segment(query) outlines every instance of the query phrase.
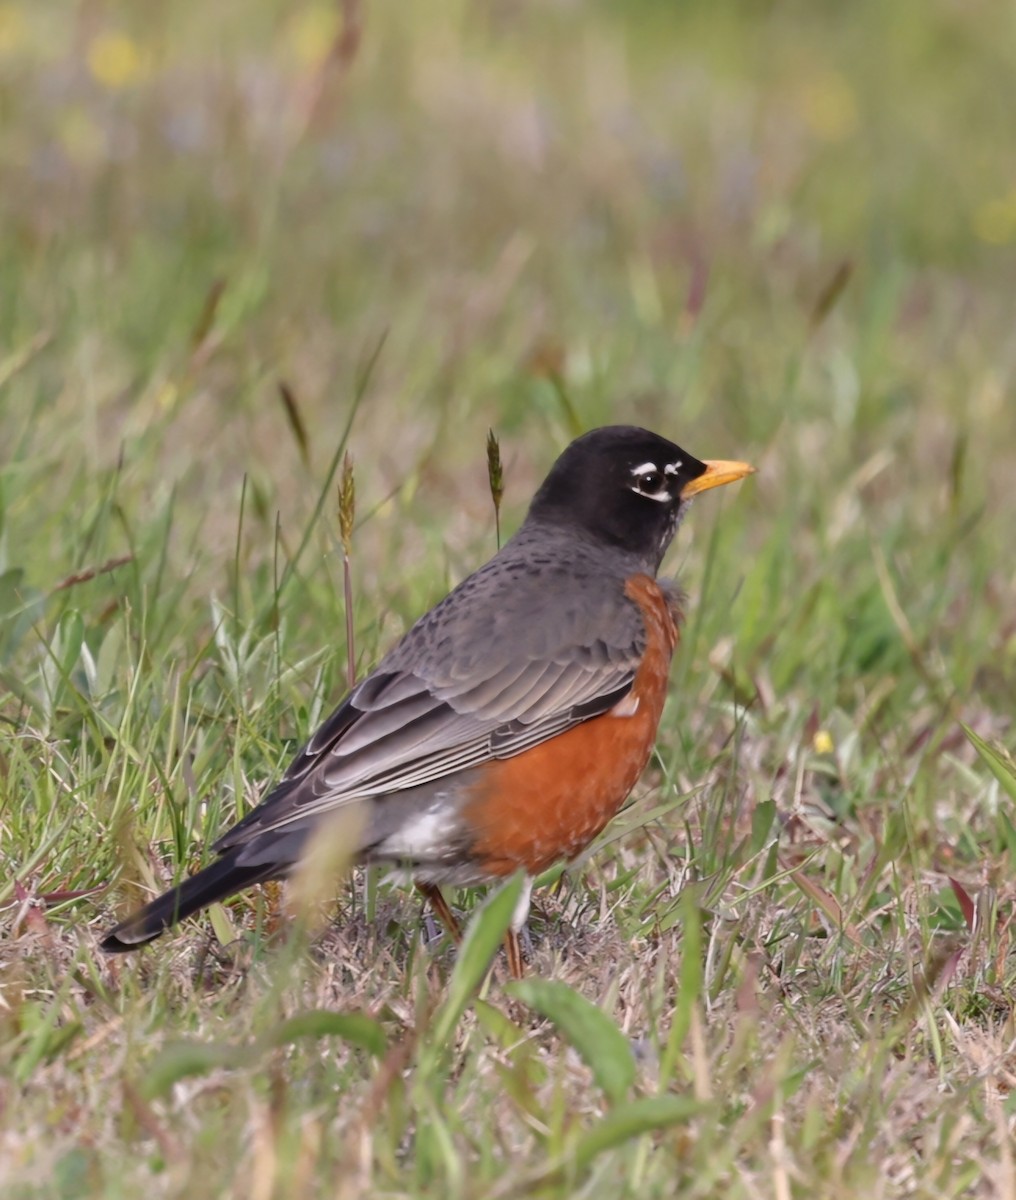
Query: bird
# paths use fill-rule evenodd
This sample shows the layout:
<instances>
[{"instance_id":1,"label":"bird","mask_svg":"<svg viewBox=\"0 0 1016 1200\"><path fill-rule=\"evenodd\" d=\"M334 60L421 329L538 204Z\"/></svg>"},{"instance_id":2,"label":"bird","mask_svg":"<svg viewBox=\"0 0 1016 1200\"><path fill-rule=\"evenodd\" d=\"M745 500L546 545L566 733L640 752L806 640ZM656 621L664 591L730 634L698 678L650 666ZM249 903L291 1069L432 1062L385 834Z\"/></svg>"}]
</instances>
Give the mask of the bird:
<instances>
[{"instance_id":1,"label":"bird","mask_svg":"<svg viewBox=\"0 0 1016 1200\"><path fill-rule=\"evenodd\" d=\"M214 860L116 925L99 944L108 953L136 950L185 918L251 885L292 875L317 841L353 827L334 818L355 804L364 814L344 855L359 864L385 864L409 873L454 937L458 926L441 888L487 885L522 871L524 883L505 939L509 970L517 978L526 970L519 937L528 915L533 881L551 865L576 858L607 825L631 792L650 758L666 698L669 668L678 641L683 596L674 582L657 578L661 563L693 499L703 491L744 478L755 470L745 462L699 460L662 436L631 425L595 427L567 445L534 495L521 526L494 556L415 622L315 731L265 798L213 844Z\"/></svg>"}]
</instances>

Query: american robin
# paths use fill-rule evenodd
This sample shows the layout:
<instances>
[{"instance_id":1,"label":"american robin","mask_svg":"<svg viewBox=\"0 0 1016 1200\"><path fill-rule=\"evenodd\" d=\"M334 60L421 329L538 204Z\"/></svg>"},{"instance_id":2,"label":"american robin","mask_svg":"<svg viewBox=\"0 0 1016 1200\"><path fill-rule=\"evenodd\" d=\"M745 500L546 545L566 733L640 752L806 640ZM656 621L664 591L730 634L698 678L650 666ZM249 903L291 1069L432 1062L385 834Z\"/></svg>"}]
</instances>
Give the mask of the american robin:
<instances>
[{"instance_id":1,"label":"american robin","mask_svg":"<svg viewBox=\"0 0 1016 1200\"><path fill-rule=\"evenodd\" d=\"M506 940L511 971L523 973L518 934L527 916L533 878L559 860L572 859L606 826L633 788L648 760L662 713L681 614L677 587L655 576L692 496L752 473L745 462L699 461L670 441L637 427L612 426L593 430L568 445L537 492L522 526L497 554L421 618L316 731L266 798L214 844L217 859L122 922L101 942L104 951L133 951L185 917L250 885L290 875L319 835L327 837L339 809L358 802L367 813L349 857L363 863L389 863L409 870L445 922L454 923L439 887L480 885L523 869L527 883Z\"/></svg>"}]
</instances>

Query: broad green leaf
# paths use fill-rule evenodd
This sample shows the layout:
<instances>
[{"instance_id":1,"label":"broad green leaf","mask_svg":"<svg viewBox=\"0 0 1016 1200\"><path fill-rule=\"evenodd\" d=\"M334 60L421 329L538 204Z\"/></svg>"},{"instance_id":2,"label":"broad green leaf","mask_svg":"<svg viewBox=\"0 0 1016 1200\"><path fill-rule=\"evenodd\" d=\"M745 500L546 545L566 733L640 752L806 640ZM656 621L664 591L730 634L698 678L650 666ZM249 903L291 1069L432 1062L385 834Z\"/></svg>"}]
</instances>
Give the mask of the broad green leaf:
<instances>
[{"instance_id":1,"label":"broad green leaf","mask_svg":"<svg viewBox=\"0 0 1016 1200\"><path fill-rule=\"evenodd\" d=\"M99 649L96 662L96 695L101 697L112 691L116 681L116 673L125 645L123 626L120 621L115 621L108 630Z\"/></svg>"},{"instance_id":2,"label":"broad green leaf","mask_svg":"<svg viewBox=\"0 0 1016 1200\"><path fill-rule=\"evenodd\" d=\"M97 669L95 661L87 642L83 640L80 649L80 664L84 679L83 691L89 700L94 699L97 695Z\"/></svg>"},{"instance_id":3,"label":"broad green leaf","mask_svg":"<svg viewBox=\"0 0 1016 1200\"><path fill-rule=\"evenodd\" d=\"M982 760L1010 798L1016 801L1016 766L998 750L977 735L967 725L962 725L965 734L978 753Z\"/></svg>"},{"instance_id":4,"label":"broad green leaf","mask_svg":"<svg viewBox=\"0 0 1016 1200\"><path fill-rule=\"evenodd\" d=\"M1005 812L999 811L997 815L999 825L1003 839L1005 843L1007 852L1012 862L1016 862L1016 828Z\"/></svg>"},{"instance_id":5,"label":"broad green leaf","mask_svg":"<svg viewBox=\"0 0 1016 1200\"><path fill-rule=\"evenodd\" d=\"M237 939L237 932L228 911L222 903L213 903L208 910L208 915L216 938L220 945L227 946Z\"/></svg>"},{"instance_id":6,"label":"broad green leaf","mask_svg":"<svg viewBox=\"0 0 1016 1200\"><path fill-rule=\"evenodd\" d=\"M48 710L47 715L51 717L63 689L70 679L79 657L84 636L84 627L80 613L75 609L69 609L61 617L42 668L42 673Z\"/></svg>"},{"instance_id":7,"label":"broad green leaf","mask_svg":"<svg viewBox=\"0 0 1016 1200\"><path fill-rule=\"evenodd\" d=\"M552 980L530 979L513 982L505 990L552 1022L561 1034L577 1051L592 1071L595 1079L611 1103L616 1104L624 1098L635 1080L636 1066L629 1040L603 1011L565 984Z\"/></svg>"},{"instance_id":8,"label":"broad green leaf","mask_svg":"<svg viewBox=\"0 0 1016 1200\"><path fill-rule=\"evenodd\" d=\"M238 1045L189 1041L168 1045L154 1058L141 1084L142 1095L147 1099L153 1099L166 1093L176 1083L185 1078L205 1074L217 1068L235 1069L255 1062L265 1050L288 1044L300 1039L338 1036L378 1057L387 1049L385 1035L379 1024L364 1014L354 1013L347 1014L312 1010L287 1019L267 1034L248 1045Z\"/></svg>"},{"instance_id":9,"label":"broad green leaf","mask_svg":"<svg viewBox=\"0 0 1016 1200\"><path fill-rule=\"evenodd\" d=\"M23 607L24 572L22 568L15 567L0 572L0 619L15 614Z\"/></svg>"},{"instance_id":10,"label":"broad green leaf","mask_svg":"<svg viewBox=\"0 0 1016 1200\"><path fill-rule=\"evenodd\" d=\"M248 1048L214 1043L190 1042L179 1042L167 1046L156 1055L141 1083L141 1093L145 1099L151 1100L167 1093L174 1084L185 1078L206 1074L218 1068L236 1068L250 1059L252 1053Z\"/></svg>"},{"instance_id":11,"label":"broad green leaf","mask_svg":"<svg viewBox=\"0 0 1016 1200\"><path fill-rule=\"evenodd\" d=\"M44 617L46 596L42 591L25 583L23 569L16 567L0 573L0 661L7 662L19 645L27 631L41 623Z\"/></svg>"},{"instance_id":12,"label":"broad green leaf","mask_svg":"<svg viewBox=\"0 0 1016 1200\"><path fill-rule=\"evenodd\" d=\"M324 1010L311 1010L286 1019L259 1043L268 1046L280 1046L300 1039L309 1038L337 1037L368 1052L375 1057L382 1058L387 1048L387 1040L384 1031L377 1021L361 1013L341 1013Z\"/></svg>"},{"instance_id":13,"label":"broad green leaf","mask_svg":"<svg viewBox=\"0 0 1016 1200\"><path fill-rule=\"evenodd\" d=\"M489 1036L498 1043L510 1061L523 1069L523 1073L535 1083L544 1081L547 1074L546 1064L540 1054L538 1044L529 1030L523 1028L512 1020L493 1004L477 998L473 1003L473 1009L480 1025Z\"/></svg>"},{"instance_id":14,"label":"broad green leaf","mask_svg":"<svg viewBox=\"0 0 1016 1200\"><path fill-rule=\"evenodd\" d=\"M774 801L766 800L756 805L752 813L750 843L750 855L754 855L760 852L765 845L776 816L776 806Z\"/></svg>"},{"instance_id":15,"label":"broad green leaf","mask_svg":"<svg viewBox=\"0 0 1016 1200\"><path fill-rule=\"evenodd\" d=\"M639 1136L658 1131L686 1122L701 1111L702 1105L691 1096L666 1095L640 1098L613 1110L579 1140L574 1151L574 1164L580 1171L588 1167L599 1154Z\"/></svg>"},{"instance_id":16,"label":"broad green leaf","mask_svg":"<svg viewBox=\"0 0 1016 1200\"><path fill-rule=\"evenodd\" d=\"M432 1035L434 1047L442 1048L450 1041L454 1028L472 996L477 991L510 924L523 887L523 875L519 873L490 895L477 910L470 921L449 982L447 996L435 1019Z\"/></svg>"},{"instance_id":17,"label":"broad green leaf","mask_svg":"<svg viewBox=\"0 0 1016 1200\"><path fill-rule=\"evenodd\" d=\"M501 1048L506 1051L511 1051L527 1042L529 1036L526 1030L518 1025L496 1006L484 1000L477 999L474 1003L473 1007L480 1024L488 1035L500 1044Z\"/></svg>"},{"instance_id":18,"label":"broad green leaf","mask_svg":"<svg viewBox=\"0 0 1016 1200\"><path fill-rule=\"evenodd\" d=\"M547 1065L540 1053L538 1044L528 1031L516 1024L494 1005L477 998L473 1003L473 1009L480 1025L488 1035L500 1045L503 1052L502 1060L494 1063L504 1093L523 1111L531 1115L544 1127L551 1122L538 1093L548 1076Z\"/></svg>"},{"instance_id":19,"label":"broad green leaf","mask_svg":"<svg viewBox=\"0 0 1016 1200\"><path fill-rule=\"evenodd\" d=\"M76 609L69 609L61 617L58 628L58 637L54 644L54 654L57 659L62 679L68 680L79 659L84 638L84 625L80 612Z\"/></svg>"}]
</instances>

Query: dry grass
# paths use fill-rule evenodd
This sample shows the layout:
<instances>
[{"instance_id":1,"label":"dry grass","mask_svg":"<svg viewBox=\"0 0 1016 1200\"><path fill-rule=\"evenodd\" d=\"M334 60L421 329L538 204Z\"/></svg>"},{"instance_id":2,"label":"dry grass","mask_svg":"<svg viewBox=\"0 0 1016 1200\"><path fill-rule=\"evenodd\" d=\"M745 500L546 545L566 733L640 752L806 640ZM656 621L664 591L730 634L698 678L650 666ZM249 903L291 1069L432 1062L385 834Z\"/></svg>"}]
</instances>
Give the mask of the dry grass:
<instances>
[{"instance_id":1,"label":"dry grass","mask_svg":"<svg viewBox=\"0 0 1016 1200\"><path fill-rule=\"evenodd\" d=\"M962 730L1011 747L1016 664L1012 293L1016 206L1003 155L1013 54L992 5L857 5L740 10L696 4L281 5L34 5L0 4L1 148L14 169L0 196L0 687L0 1176L10 1197L153 1196L1013 1196L1013 774ZM248 806L346 686L345 570L337 488L344 451L354 458L357 518L349 543L359 670L496 543L484 452L489 427L501 436L506 532L557 449L576 430L612 419L646 423L704 455L751 458L761 471L746 487L697 505L670 563L692 598L656 758L634 802L581 862L536 894L529 989L482 977L507 898L459 897L473 940L459 956L430 936L413 895L359 874L340 892L335 920L313 934L287 920L278 888L246 896L129 960L101 958L95 939L117 910L197 864L214 833Z\"/></svg>"}]
</instances>

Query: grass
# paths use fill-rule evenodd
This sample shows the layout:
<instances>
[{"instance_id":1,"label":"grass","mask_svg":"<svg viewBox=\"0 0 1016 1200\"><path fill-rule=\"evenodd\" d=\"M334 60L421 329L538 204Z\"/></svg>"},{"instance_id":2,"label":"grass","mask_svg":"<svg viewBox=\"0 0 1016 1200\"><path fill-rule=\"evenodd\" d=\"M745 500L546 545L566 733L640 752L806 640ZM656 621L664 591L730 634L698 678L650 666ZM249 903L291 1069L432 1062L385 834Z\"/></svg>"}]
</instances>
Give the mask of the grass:
<instances>
[{"instance_id":1,"label":"grass","mask_svg":"<svg viewBox=\"0 0 1016 1200\"><path fill-rule=\"evenodd\" d=\"M8 1197L151 1196L1014 1196L1013 1153L1013 715L1016 621L1012 307L1016 206L1008 143L1012 20L991 4L446 4L310 4L40 5L0 4L0 141L9 177L0 195L0 931L0 1170ZM535 897L532 978L516 988L484 975L512 894L457 897L472 918L465 950L430 944L413 894L357 874L322 925L294 927L275 888L242 897L131 959L104 959L95 940L117 912L198 864L215 834L250 805L346 687L346 609L338 492L343 454L352 454L358 512L349 544L358 671L496 545L484 439L500 436L506 533L556 452L576 430L612 420L645 423L704 456L750 458L759 476L697 505L667 565L690 591L689 613L655 759L634 800L591 852Z\"/></svg>"}]
</instances>

